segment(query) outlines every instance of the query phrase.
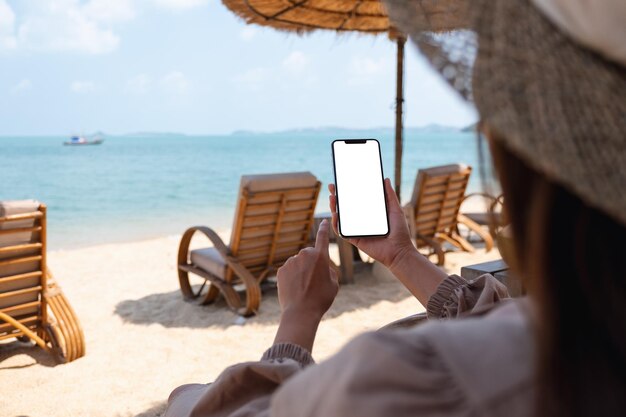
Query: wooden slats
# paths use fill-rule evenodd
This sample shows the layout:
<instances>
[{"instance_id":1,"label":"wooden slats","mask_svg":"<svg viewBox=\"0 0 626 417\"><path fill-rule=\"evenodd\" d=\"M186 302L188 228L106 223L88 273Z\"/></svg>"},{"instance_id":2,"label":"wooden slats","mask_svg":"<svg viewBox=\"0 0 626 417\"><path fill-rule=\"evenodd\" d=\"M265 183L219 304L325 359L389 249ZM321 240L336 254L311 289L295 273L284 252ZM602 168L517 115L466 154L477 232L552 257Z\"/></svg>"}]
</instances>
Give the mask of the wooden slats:
<instances>
[{"instance_id":1,"label":"wooden slats","mask_svg":"<svg viewBox=\"0 0 626 417\"><path fill-rule=\"evenodd\" d=\"M16 258L12 258L0 261L0 267L1 267L23 263L35 261L41 261L42 257L41 255L37 255L33 256L21 257Z\"/></svg>"},{"instance_id":2,"label":"wooden slats","mask_svg":"<svg viewBox=\"0 0 626 417\"><path fill-rule=\"evenodd\" d=\"M243 226L242 229L242 233L251 232L274 231L275 227L275 223L265 225Z\"/></svg>"},{"instance_id":3,"label":"wooden slats","mask_svg":"<svg viewBox=\"0 0 626 417\"><path fill-rule=\"evenodd\" d=\"M0 299L10 298L16 296L29 293L42 291L42 287L40 286L33 286L35 287L31 287L12 291L1 293L0 294Z\"/></svg>"},{"instance_id":4,"label":"wooden slats","mask_svg":"<svg viewBox=\"0 0 626 417\"><path fill-rule=\"evenodd\" d=\"M282 223L284 227L303 226L305 226L311 222L310 219L304 219L306 220L302 220L285 222Z\"/></svg>"},{"instance_id":5,"label":"wooden slats","mask_svg":"<svg viewBox=\"0 0 626 417\"><path fill-rule=\"evenodd\" d=\"M415 232L425 237L433 237L438 233L445 233L454 228L457 220L458 211L465 192L471 171L471 167L454 172L456 166L446 173L443 168L433 168L433 170L420 171L418 178L422 175L423 179L419 185L420 189L415 210Z\"/></svg>"},{"instance_id":6,"label":"wooden slats","mask_svg":"<svg viewBox=\"0 0 626 417\"><path fill-rule=\"evenodd\" d=\"M269 200L266 198L259 198L248 201L248 206L256 208L265 206L269 207L272 205L279 205L281 201L279 197L275 200ZM311 196L306 196L302 198L291 198L287 199L287 206L290 207L297 206L305 203L309 203L311 200Z\"/></svg>"},{"instance_id":7,"label":"wooden slats","mask_svg":"<svg viewBox=\"0 0 626 417\"><path fill-rule=\"evenodd\" d=\"M255 232L267 230L274 230L279 221L273 223L261 225L257 225L245 226L242 227L243 231L248 232ZM288 227L299 226L305 226L310 223L310 219L303 219L305 220L285 221L281 222L282 226Z\"/></svg>"},{"instance_id":8,"label":"wooden slats","mask_svg":"<svg viewBox=\"0 0 626 417\"><path fill-rule=\"evenodd\" d=\"M297 231L281 232L279 236L279 241L283 240L281 239L286 239L290 237L302 236L305 232L304 230L300 231Z\"/></svg>"},{"instance_id":9,"label":"wooden slats","mask_svg":"<svg viewBox=\"0 0 626 417\"><path fill-rule=\"evenodd\" d=\"M423 195L429 196L436 194L444 194L448 189L453 190L465 190L465 181L460 181L453 183L449 186L445 183L429 187L424 191Z\"/></svg>"},{"instance_id":10,"label":"wooden slats","mask_svg":"<svg viewBox=\"0 0 626 417\"><path fill-rule=\"evenodd\" d=\"M16 305L2 308L0 311L5 313L10 314L15 311L23 309L35 307L39 307L42 303L39 301L31 301L33 302L29 302Z\"/></svg>"},{"instance_id":11,"label":"wooden slats","mask_svg":"<svg viewBox=\"0 0 626 417\"><path fill-rule=\"evenodd\" d=\"M279 207L280 203L280 201L275 201L277 202L272 202L266 203L268 202L253 204L247 204L247 211L248 213L252 213L260 211L264 209L275 210Z\"/></svg>"},{"instance_id":12,"label":"wooden slats","mask_svg":"<svg viewBox=\"0 0 626 417\"><path fill-rule=\"evenodd\" d=\"M267 261L267 265L270 266L274 260L274 256L276 248L277 238L280 232L281 226L283 221L284 213L287 201L287 193L283 193L281 196L281 204L279 209L278 218L274 230L273 237Z\"/></svg>"},{"instance_id":13,"label":"wooden slats","mask_svg":"<svg viewBox=\"0 0 626 417\"><path fill-rule=\"evenodd\" d=\"M252 192L244 188L240 196L237 211L238 217L235 221L230 247L232 255L247 269L259 277L264 278L268 270L273 270L276 264L281 264L285 261L280 259L283 255L282 251L286 248L292 256L294 249L299 249L296 245L309 235L309 230L311 226L318 194L321 185L318 181L315 185L293 189ZM228 267L225 278L228 283L235 280L233 268ZM289 246L283 245L287 241Z\"/></svg>"},{"instance_id":14,"label":"wooden slats","mask_svg":"<svg viewBox=\"0 0 626 417\"><path fill-rule=\"evenodd\" d=\"M453 183L459 181L466 181L468 176L468 172L456 172L447 174L431 176L425 181L427 186L438 184L447 183Z\"/></svg>"},{"instance_id":15,"label":"wooden slats","mask_svg":"<svg viewBox=\"0 0 626 417\"><path fill-rule=\"evenodd\" d=\"M434 230L437 224L437 219L427 222L420 222L420 223L416 225L416 231L421 234L425 235L429 235L428 234L424 233L422 233L422 231L431 229Z\"/></svg>"},{"instance_id":16,"label":"wooden slats","mask_svg":"<svg viewBox=\"0 0 626 417\"><path fill-rule=\"evenodd\" d=\"M21 332L17 331L14 326L8 323L4 322L0 322L0 340L8 338L12 338ZM39 326L40 321L40 317L35 315L22 318L16 320L30 329L34 329ZM10 332L7 334L5 333Z\"/></svg>"},{"instance_id":17,"label":"wooden slats","mask_svg":"<svg viewBox=\"0 0 626 417\"><path fill-rule=\"evenodd\" d=\"M0 230L0 235L5 235L9 234L22 233L34 232L38 232L42 230L41 226L34 226L32 227L28 227L9 229L4 229Z\"/></svg>"},{"instance_id":18,"label":"wooden slats","mask_svg":"<svg viewBox=\"0 0 626 417\"><path fill-rule=\"evenodd\" d=\"M259 257L244 259L246 258L239 258L240 263L245 266L249 269L256 266L262 265L266 267L268 266L266 264L268 257L267 253L265 256L259 256ZM290 251L284 253L277 250L276 253L278 255L279 253L283 255L284 259L279 256L276 257L275 262L272 264L275 265L277 261L283 261L293 255Z\"/></svg>"},{"instance_id":19,"label":"wooden slats","mask_svg":"<svg viewBox=\"0 0 626 417\"><path fill-rule=\"evenodd\" d=\"M290 241L280 242L276 244L276 247L280 248L284 247L299 246L304 245L310 241L308 239L304 239L302 240L294 241Z\"/></svg>"},{"instance_id":20,"label":"wooden slats","mask_svg":"<svg viewBox=\"0 0 626 417\"><path fill-rule=\"evenodd\" d=\"M244 217L244 226L246 222L257 222L270 221L275 222L278 215L276 212L271 214L264 214L248 215ZM310 208L303 210L285 211L285 218L292 217L303 216L307 216L311 214L312 210Z\"/></svg>"},{"instance_id":21,"label":"wooden slats","mask_svg":"<svg viewBox=\"0 0 626 417\"><path fill-rule=\"evenodd\" d=\"M0 218L0 223L2 222L6 222L23 220L34 219L38 219L43 217L43 213L39 211L36 211L36 212L17 214L1 217Z\"/></svg>"},{"instance_id":22,"label":"wooden slats","mask_svg":"<svg viewBox=\"0 0 626 417\"><path fill-rule=\"evenodd\" d=\"M236 253L233 250L233 254L239 254L241 249L250 249L254 247L260 246L271 245L271 235L264 235L266 236L254 237L244 238L240 240L239 248Z\"/></svg>"},{"instance_id":23,"label":"wooden slats","mask_svg":"<svg viewBox=\"0 0 626 417\"><path fill-rule=\"evenodd\" d=\"M449 203L450 202L455 202L459 199L464 195L464 189L460 189L458 190L454 190L450 192L443 194L440 193L436 194L428 195L424 194L421 203L425 205L436 203L444 201Z\"/></svg>"},{"instance_id":24,"label":"wooden slats","mask_svg":"<svg viewBox=\"0 0 626 417\"><path fill-rule=\"evenodd\" d=\"M13 282L21 280L28 279L36 277L41 277L43 272L39 271L35 271L33 272L25 273L0 277L0 284L1 284L9 282Z\"/></svg>"},{"instance_id":25,"label":"wooden slats","mask_svg":"<svg viewBox=\"0 0 626 417\"><path fill-rule=\"evenodd\" d=\"M445 202L442 207L441 201L436 203L432 203L427 205L420 206L417 216L421 216L421 215L433 212L438 212L441 208L446 209L455 209L457 206L456 202Z\"/></svg>"},{"instance_id":26,"label":"wooden slats","mask_svg":"<svg viewBox=\"0 0 626 417\"><path fill-rule=\"evenodd\" d=\"M249 192L249 201L251 201L255 198L260 197L264 197L276 195L280 196L284 195L288 196L294 194L307 193L312 194L308 198L309 200L313 197L314 189L313 187L307 186L308 187L295 188L276 190L271 191Z\"/></svg>"},{"instance_id":27,"label":"wooden slats","mask_svg":"<svg viewBox=\"0 0 626 417\"><path fill-rule=\"evenodd\" d=\"M240 259L241 264L245 266L251 266L261 264L265 264L268 258L268 254L266 252L265 256L255 257L257 258L244 259Z\"/></svg>"},{"instance_id":28,"label":"wooden slats","mask_svg":"<svg viewBox=\"0 0 626 417\"><path fill-rule=\"evenodd\" d=\"M29 243L27 244L21 244L12 246L8 246L0 248L0 254L23 250L37 249L41 249L43 244L39 243Z\"/></svg>"},{"instance_id":29,"label":"wooden slats","mask_svg":"<svg viewBox=\"0 0 626 417\"><path fill-rule=\"evenodd\" d=\"M247 248L243 249L240 248L237 254L237 256L244 257L251 254L258 253L267 253L269 248L271 247L271 240L261 245Z\"/></svg>"}]
</instances>

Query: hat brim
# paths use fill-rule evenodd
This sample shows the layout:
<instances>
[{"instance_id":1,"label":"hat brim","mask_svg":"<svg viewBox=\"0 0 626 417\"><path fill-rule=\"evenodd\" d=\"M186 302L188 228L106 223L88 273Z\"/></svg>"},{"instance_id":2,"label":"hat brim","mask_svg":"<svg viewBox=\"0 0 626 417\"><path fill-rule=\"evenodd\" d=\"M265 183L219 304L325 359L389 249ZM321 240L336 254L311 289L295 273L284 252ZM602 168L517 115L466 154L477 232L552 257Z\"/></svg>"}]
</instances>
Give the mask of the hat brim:
<instances>
[{"instance_id":1,"label":"hat brim","mask_svg":"<svg viewBox=\"0 0 626 417\"><path fill-rule=\"evenodd\" d=\"M626 136L626 69L578 44L558 29L527 0L477 0L460 2L464 15L458 30L442 36L430 34L427 22L415 14L417 0L387 0L386 4L391 19L401 30L405 31L447 81L468 100L473 100L483 122L499 133L503 144L535 169L568 189L586 202L626 224Z\"/></svg>"}]
</instances>

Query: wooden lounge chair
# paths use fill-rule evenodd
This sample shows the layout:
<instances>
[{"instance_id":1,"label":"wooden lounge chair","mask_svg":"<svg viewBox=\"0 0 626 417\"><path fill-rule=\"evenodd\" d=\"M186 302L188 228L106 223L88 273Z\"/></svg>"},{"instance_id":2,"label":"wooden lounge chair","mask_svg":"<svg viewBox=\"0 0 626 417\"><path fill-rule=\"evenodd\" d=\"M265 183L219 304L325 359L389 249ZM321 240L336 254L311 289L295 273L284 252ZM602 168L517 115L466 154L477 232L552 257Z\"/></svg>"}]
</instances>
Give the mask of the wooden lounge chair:
<instances>
[{"instance_id":1,"label":"wooden lounge chair","mask_svg":"<svg viewBox=\"0 0 626 417\"><path fill-rule=\"evenodd\" d=\"M12 338L23 340L30 339L46 351L52 353L60 362L69 362L81 357L85 354L83 333L79 322L72 308L58 285L51 276L46 264L46 206L32 200L0 202L0 340Z\"/></svg>"},{"instance_id":2,"label":"wooden lounge chair","mask_svg":"<svg viewBox=\"0 0 626 417\"><path fill-rule=\"evenodd\" d=\"M438 259L437 265L443 265L445 261L445 254L443 243L448 243L464 251L473 252L475 248L457 233L457 224L459 220L459 209L465 195L466 189L472 169L468 166L461 164L454 164L418 170L411 201L403 207L410 231L418 248L429 247L430 251L428 255L437 255ZM491 239L489 235L478 225L469 220L464 224L485 239Z\"/></svg>"},{"instance_id":3,"label":"wooden lounge chair","mask_svg":"<svg viewBox=\"0 0 626 417\"><path fill-rule=\"evenodd\" d=\"M314 218L314 212L321 183L311 173L305 172L242 176L238 200L229 246L211 229L203 226L195 226L186 231L181 240L178 255L178 273L181 290L186 300L199 300L201 304L212 303L221 292L231 309L244 316L252 315L258 310L261 299L261 284L289 258L311 243L310 232ZM196 232L202 233L213 243L213 247L189 251L190 240ZM205 279L199 289L194 289L190 282L189 272ZM241 298L238 290L246 290L245 303Z\"/></svg>"}]
</instances>

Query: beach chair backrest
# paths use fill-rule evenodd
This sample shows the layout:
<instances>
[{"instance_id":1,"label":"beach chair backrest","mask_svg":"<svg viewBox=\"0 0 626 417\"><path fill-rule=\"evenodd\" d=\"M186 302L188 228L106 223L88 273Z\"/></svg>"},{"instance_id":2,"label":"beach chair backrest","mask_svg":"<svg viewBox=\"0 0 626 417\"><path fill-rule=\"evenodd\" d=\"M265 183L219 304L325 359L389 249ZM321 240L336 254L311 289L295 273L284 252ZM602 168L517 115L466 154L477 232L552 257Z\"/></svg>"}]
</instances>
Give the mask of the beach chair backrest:
<instances>
[{"instance_id":1,"label":"beach chair backrest","mask_svg":"<svg viewBox=\"0 0 626 417\"><path fill-rule=\"evenodd\" d=\"M277 174L247 175L242 177L230 244L231 253L255 276L261 276L266 270L280 266L287 259L309 244L310 230L313 224L314 212L321 184L314 175L308 172L294 172ZM227 271L227 281L232 277L232 271Z\"/></svg>"},{"instance_id":2,"label":"beach chair backrest","mask_svg":"<svg viewBox=\"0 0 626 417\"><path fill-rule=\"evenodd\" d=\"M463 164L454 164L418 170L416 181L411 201L411 205L414 209L415 234L430 238L439 233L449 233L451 229L456 227L459 209L465 194L472 168Z\"/></svg>"},{"instance_id":3,"label":"beach chair backrest","mask_svg":"<svg viewBox=\"0 0 626 417\"><path fill-rule=\"evenodd\" d=\"M0 311L9 315L31 329L40 328L44 318L45 310L42 306L42 295L46 284L45 267L46 269L45 248L46 207L35 200L0 201ZM8 323L0 322L0 340L21 334L18 330Z\"/></svg>"}]
</instances>

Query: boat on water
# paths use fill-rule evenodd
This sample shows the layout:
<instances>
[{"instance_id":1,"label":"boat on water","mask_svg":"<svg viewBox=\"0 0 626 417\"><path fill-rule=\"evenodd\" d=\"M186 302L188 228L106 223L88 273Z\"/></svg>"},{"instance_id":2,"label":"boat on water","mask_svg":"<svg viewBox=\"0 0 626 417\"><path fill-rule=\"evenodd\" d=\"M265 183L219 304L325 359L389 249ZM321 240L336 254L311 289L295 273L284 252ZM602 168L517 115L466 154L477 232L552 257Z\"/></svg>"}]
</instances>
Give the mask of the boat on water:
<instances>
[{"instance_id":1,"label":"boat on water","mask_svg":"<svg viewBox=\"0 0 626 417\"><path fill-rule=\"evenodd\" d=\"M95 137L91 139L88 139L82 136L72 136L70 140L63 143L65 145L71 146L90 145L99 145L103 143L104 141L105 140L99 137Z\"/></svg>"}]
</instances>

